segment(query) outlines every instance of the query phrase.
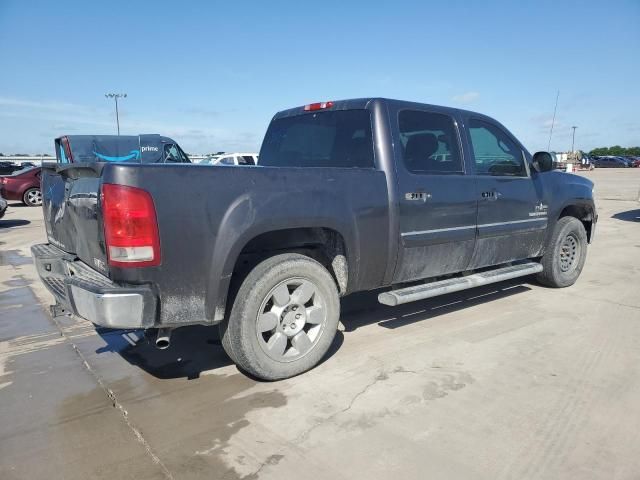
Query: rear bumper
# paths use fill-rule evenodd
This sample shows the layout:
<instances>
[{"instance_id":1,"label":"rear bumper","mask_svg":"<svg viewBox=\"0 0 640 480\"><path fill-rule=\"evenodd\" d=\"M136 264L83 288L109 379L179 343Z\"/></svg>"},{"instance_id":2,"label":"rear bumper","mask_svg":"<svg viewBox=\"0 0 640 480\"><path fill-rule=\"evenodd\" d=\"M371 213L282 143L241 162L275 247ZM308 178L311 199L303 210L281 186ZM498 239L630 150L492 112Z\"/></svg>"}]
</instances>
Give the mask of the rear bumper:
<instances>
[{"instance_id":1,"label":"rear bumper","mask_svg":"<svg viewBox=\"0 0 640 480\"><path fill-rule=\"evenodd\" d=\"M31 247L32 254L40 278L59 304L75 314L100 326L111 328L149 328L155 325L157 299L149 286L122 286L115 284L109 279L89 267L85 263L49 244L39 244Z\"/></svg>"},{"instance_id":2,"label":"rear bumper","mask_svg":"<svg viewBox=\"0 0 640 480\"><path fill-rule=\"evenodd\" d=\"M7 200L11 201L22 200L22 196L13 191L8 191L2 187L0 187L0 196Z\"/></svg>"}]
</instances>

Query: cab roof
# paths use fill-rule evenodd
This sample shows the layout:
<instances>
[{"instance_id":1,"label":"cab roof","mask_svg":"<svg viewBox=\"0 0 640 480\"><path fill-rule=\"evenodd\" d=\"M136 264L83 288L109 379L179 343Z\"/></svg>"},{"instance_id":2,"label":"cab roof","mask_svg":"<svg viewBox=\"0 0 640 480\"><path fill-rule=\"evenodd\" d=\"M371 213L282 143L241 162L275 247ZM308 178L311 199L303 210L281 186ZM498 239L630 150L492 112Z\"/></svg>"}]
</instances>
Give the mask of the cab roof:
<instances>
[{"instance_id":1,"label":"cab roof","mask_svg":"<svg viewBox=\"0 0 640 480\"><path fill-rule=\"evenodd\" d=\"M419 108L430 107L442 111L448 110L452 112L464 112L472 114L479 117L486 117L486 115L476 112L450 107L438 105L379 97L367 97L363 98L348 99L325 102L323 103L331 103L331 106L323 109L311 110L305 110L305 105L300 106L280 111L272 118L275 119L310 113L315 111L328 110L334 111L338 110L365 109L369 107L373 102L377 102L389 105L393 104L398 106Z\"/></svg>"}]
</instances>

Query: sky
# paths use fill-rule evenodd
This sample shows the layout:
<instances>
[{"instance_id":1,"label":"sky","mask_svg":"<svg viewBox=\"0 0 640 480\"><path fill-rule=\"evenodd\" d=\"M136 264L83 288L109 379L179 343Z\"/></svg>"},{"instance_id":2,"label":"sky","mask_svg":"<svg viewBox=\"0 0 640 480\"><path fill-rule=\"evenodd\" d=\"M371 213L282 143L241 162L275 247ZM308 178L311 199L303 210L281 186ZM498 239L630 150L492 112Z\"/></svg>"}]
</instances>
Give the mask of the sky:
<instances>
[{"instance_id":1,"label":"sky","mask_svg":"<svg viewBox=\"0 0 640 480\"><path fill-rule=\"evenodd\" d=\"M378 96L463 108L492 116L509 128L531 152L547 149L556 93L560 92L551 150L566 151L571 148L571 127L576 125L575 149L589 150L599 146L640 146L640 0L576 1L365 1L156 1L36 1L0 0L0 153L53 153L53 138L65 134L115 134L114 102L105 98L107 92L127 92L119 107L122 134L159 133L174 138L188 152L257 151L271 117L279 110L319 101Z\"/></svg>"}]
</instances>

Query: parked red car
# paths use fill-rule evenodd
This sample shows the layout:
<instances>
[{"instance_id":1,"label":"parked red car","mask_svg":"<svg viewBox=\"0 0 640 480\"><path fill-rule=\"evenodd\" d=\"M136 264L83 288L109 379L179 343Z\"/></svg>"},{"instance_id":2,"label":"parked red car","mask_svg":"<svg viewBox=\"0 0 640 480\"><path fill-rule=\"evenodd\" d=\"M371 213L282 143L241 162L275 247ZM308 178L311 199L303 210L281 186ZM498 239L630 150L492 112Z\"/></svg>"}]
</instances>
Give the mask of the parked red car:
<instances>
[{"instance_id":1,"label":"parked red car","mask_svg":"<svg viewBox=\"0 0 640 480\"><path fill-rule=\"evenodd\" d=\"M0 195L7 200L17 200L21 201L28 206L42 206L42 196L40 184L41 184L41 167L33 167L18 171L10 175L4 176L0 176Z\"/></svg>"}]
</instances>

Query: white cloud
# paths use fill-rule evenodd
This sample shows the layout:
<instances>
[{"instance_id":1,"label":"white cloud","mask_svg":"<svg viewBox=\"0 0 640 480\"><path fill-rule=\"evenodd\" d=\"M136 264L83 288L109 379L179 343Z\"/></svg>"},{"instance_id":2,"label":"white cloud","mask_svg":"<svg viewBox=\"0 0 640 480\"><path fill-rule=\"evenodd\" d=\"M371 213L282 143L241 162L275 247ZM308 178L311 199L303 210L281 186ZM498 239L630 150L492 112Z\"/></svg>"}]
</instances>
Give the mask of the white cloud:
<instances>
[{"instance_id":1,"label":"white cloud","mask_svg":"<svg viewBox=\"0 0 640 480\"><path fill-rule=\"evenodd\" d=\"M11 134L0 137L0 151L31 153L50 149L53 144L53 138L66 133L114 133L115 116L110 108L58 102L4 97L0 97L0 129ZM259 147L260 139L257 132L247 132L244 126L240 129L235 128L228 118L223 116L219 119L214 119L213 111L206 111L212 118L207 122L189 115L180 115L177 111L176 120L161 119L121 110L120 115L121 128L124 134L157 133L173 138L191 153L218 150L252 150Z\"/></svg>"},{"instance_id":2,"label":"white cloud","mask_svg":"<svg viewBox=\"0 0 640 480\"><path fill-rule=\"evenodd\" d=\"M478 92L473 91L469 91L452 97L452 100L458 103L467 104L472 103L478 99L480 95Z\"/></svg>"},{"instance_id":3,"label":"white cloud","mask_svg":"<svg viewBox=\"0 0 640 480\"><path fill-rule=\"evenodd\" d=\"M68 112L75 112L79 111L88 112L93 112L95 109L80 105L70 103L51 101L37 101L14 98L6 97L0 97L0 106L7 107L12 107L22 109L45 111Z\"/></svg>"}]
</instances>

